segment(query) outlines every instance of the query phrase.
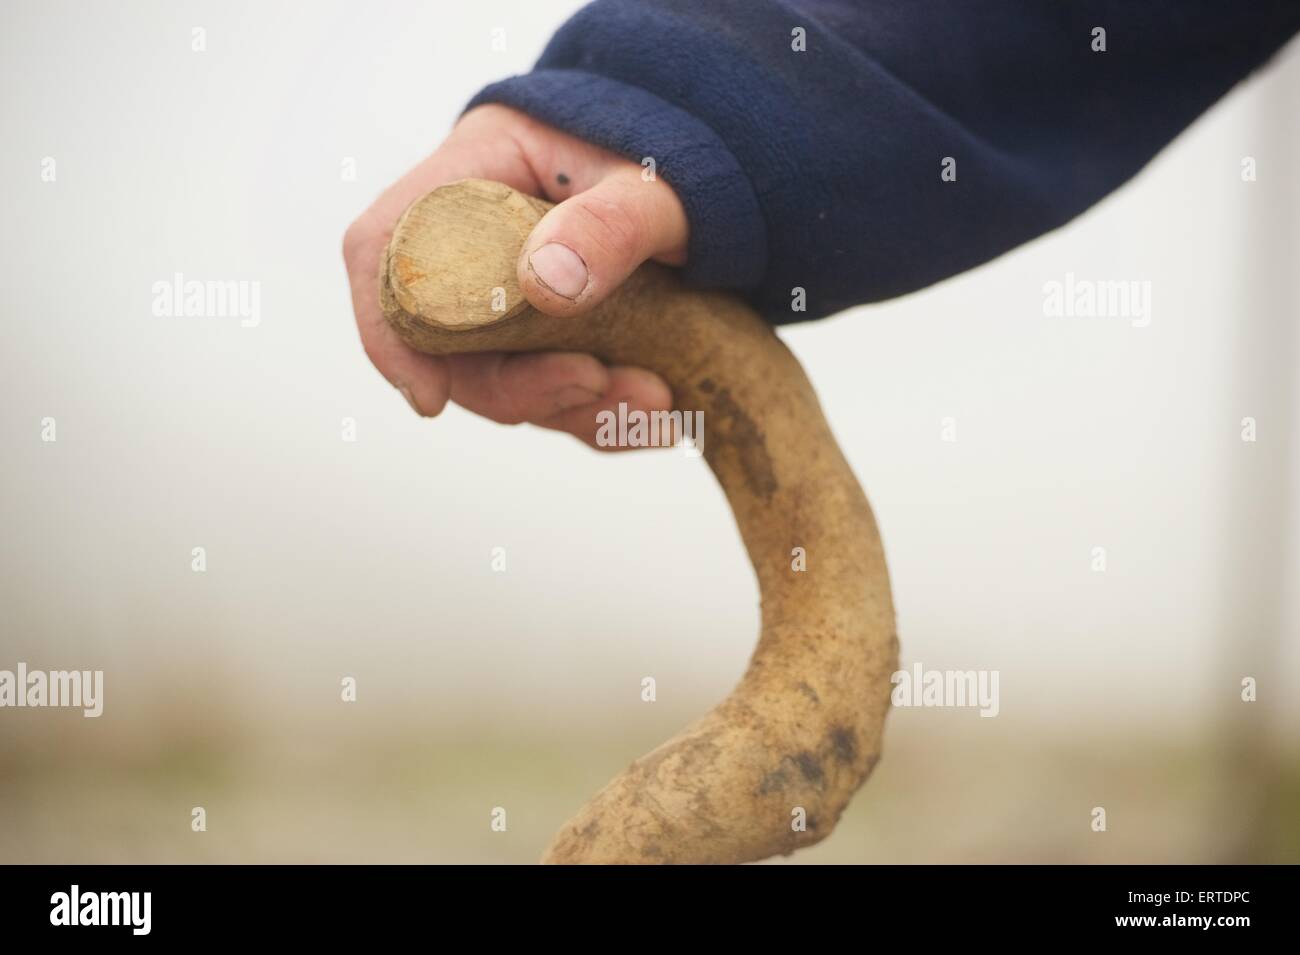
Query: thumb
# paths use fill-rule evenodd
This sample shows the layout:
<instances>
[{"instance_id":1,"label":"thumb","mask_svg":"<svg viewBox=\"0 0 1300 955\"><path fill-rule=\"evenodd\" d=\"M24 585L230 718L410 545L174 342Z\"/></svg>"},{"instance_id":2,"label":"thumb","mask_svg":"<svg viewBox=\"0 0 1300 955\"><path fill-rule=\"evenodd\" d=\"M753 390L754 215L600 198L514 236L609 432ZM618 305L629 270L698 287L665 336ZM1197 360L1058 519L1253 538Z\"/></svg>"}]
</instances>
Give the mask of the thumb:
<instances>
[{"instance_id":1,"label":"thumb","mask_svg":"<svg viewBox=\"0 0 1300 955\"><path fill-rule=\"evenodd\" d=\"M688 226L683 206L670 185L660 180L643 180L640 167L629 164L612 171L588 190L572 196L549 211L532 231L518 260L517 273L522 292L533 306L546 313L562 317L582 314L609 296L642 262L652 258L675 266L685 263Z\"/></svg>"}]
</instances>

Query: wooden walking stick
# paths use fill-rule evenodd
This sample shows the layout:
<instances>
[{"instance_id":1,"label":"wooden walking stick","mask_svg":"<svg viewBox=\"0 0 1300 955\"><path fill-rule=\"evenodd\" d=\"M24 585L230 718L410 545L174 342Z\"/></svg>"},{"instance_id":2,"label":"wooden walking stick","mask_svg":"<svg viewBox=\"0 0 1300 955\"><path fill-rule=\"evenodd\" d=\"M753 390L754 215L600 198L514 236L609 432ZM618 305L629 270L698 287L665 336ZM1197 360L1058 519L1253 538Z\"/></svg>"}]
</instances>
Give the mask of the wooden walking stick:
<instances>
[{"instance_id":1,"label":"wooden walking stick","mask_svg":"<svg viewBox=\"0 0 1300 955\"><path fill-rule=\"evenodd\" d=\"M612 779L558 832L543 860L560 863L738 863L790 852L825 838L878 760L898 650L884 553L870 507L832 435L802 368L767 323L733 295L687 290L669 269L646 263L594 311L580 318L545 317L527 305L516 280L516 260L525 240L550 205L498 183L467 179L438 189L412 204L398 222L381 266L381 301L386 317L407 343L426 353L564 350L590 353L610 364L642 366L660 374L673 389L675 409L704 411L704 455L727 496L759 582L763 625L758 646L740 683L716 708Z\"/></svg>"}]
</instances>

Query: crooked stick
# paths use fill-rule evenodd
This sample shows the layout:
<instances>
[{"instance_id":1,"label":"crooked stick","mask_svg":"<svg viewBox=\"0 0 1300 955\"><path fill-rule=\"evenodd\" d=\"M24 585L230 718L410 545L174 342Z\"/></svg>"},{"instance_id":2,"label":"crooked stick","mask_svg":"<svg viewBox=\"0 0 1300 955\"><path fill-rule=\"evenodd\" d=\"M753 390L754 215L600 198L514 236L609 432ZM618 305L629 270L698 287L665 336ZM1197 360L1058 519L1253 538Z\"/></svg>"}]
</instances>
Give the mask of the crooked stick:
<instances>
[{"instance_id":1,"label":"crooked stick","mask_svg":"<svg viewBox=\"0 0 1300 955\"><path fill-rule=\"evenodd\" d=\"M677 409L704 412L704 457L726 494L759 583L762 629L756 649L739 684L718 706L612 779L556 834L542 861L562 863L740 863L788 853L826 837L879 759L897 652L894 615L882 542L870 507L825 420L806 374L770 326L734 295L686 289L671 270L649 263L637 270L609 299L581 318L550 318L530 308L515 279L518 252L550 204L497 183L466 179L440 188L411 204L395 228L381 267L381 303L388 321L410 346L427 353L566 350L591 353L609 364L647 367L669 382ZM795 548L802 548L807 567L795 570Z\"/></svg>"}]
</instances>

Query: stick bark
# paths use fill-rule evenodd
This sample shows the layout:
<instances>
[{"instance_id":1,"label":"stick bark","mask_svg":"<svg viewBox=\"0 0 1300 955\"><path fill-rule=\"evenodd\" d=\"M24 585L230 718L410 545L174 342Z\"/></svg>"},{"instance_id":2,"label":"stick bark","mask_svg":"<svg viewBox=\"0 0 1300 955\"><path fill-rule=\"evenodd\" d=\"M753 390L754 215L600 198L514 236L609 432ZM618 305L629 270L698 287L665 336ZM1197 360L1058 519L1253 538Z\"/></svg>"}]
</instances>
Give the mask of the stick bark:
<instances>
[{"instance_id":1,"label":"stick bark","mask_svg":"<svg viewBox=\"0 0 1300 955\"><path fill-rule=\"evenodd\" d=\"M758 645L738 686L717 707L616 776L560 829L542 861L561 863L739 863L791 852L826 837L879 759L897 654L894 614L882 544L869 504L832 435L804 372L770 326L733 295L686 289L671 270L647 263L606 302L581 318L551 318L530 308L516 281L516 260L526 238L550 205L498 183L467 179L436 190L411 205L396 227L381 268L381 302L388 321L412 347L437 356L462 352L567 350L592 353L609 364L642 366L660 374L673 388L675 409L704 412L704 457L724 489L759 582L762 628ZM806 569L797 569L796 548L805 554Z\"/></svg>"}]
</instances>

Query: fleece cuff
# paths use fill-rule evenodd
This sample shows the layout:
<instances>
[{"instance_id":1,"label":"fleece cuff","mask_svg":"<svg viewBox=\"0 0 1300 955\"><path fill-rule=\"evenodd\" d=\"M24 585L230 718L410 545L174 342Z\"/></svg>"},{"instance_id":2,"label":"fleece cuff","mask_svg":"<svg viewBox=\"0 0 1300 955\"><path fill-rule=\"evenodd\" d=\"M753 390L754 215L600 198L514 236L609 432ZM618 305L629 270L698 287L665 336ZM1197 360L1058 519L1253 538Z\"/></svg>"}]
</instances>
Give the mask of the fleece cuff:
<instances>
[{"instance_id":1,"label":"fleece cuff","mask_svg":"<svg viewBox=\"0 0 1300 955\"><path fill-rule=\"evenodd\" d=\"M504 104L579 138L641 163L647 156L655 160L655 172L673 187L684 207L690 226L688 259L682 273L688 284L745 290L758 286L766 271L768 255L766 225L753 187L731 151L704 122L647 91L597 74L571 69L541 69L494 83L475 96L466 109L486 103Z\"/></svg>"}]
</instances>

